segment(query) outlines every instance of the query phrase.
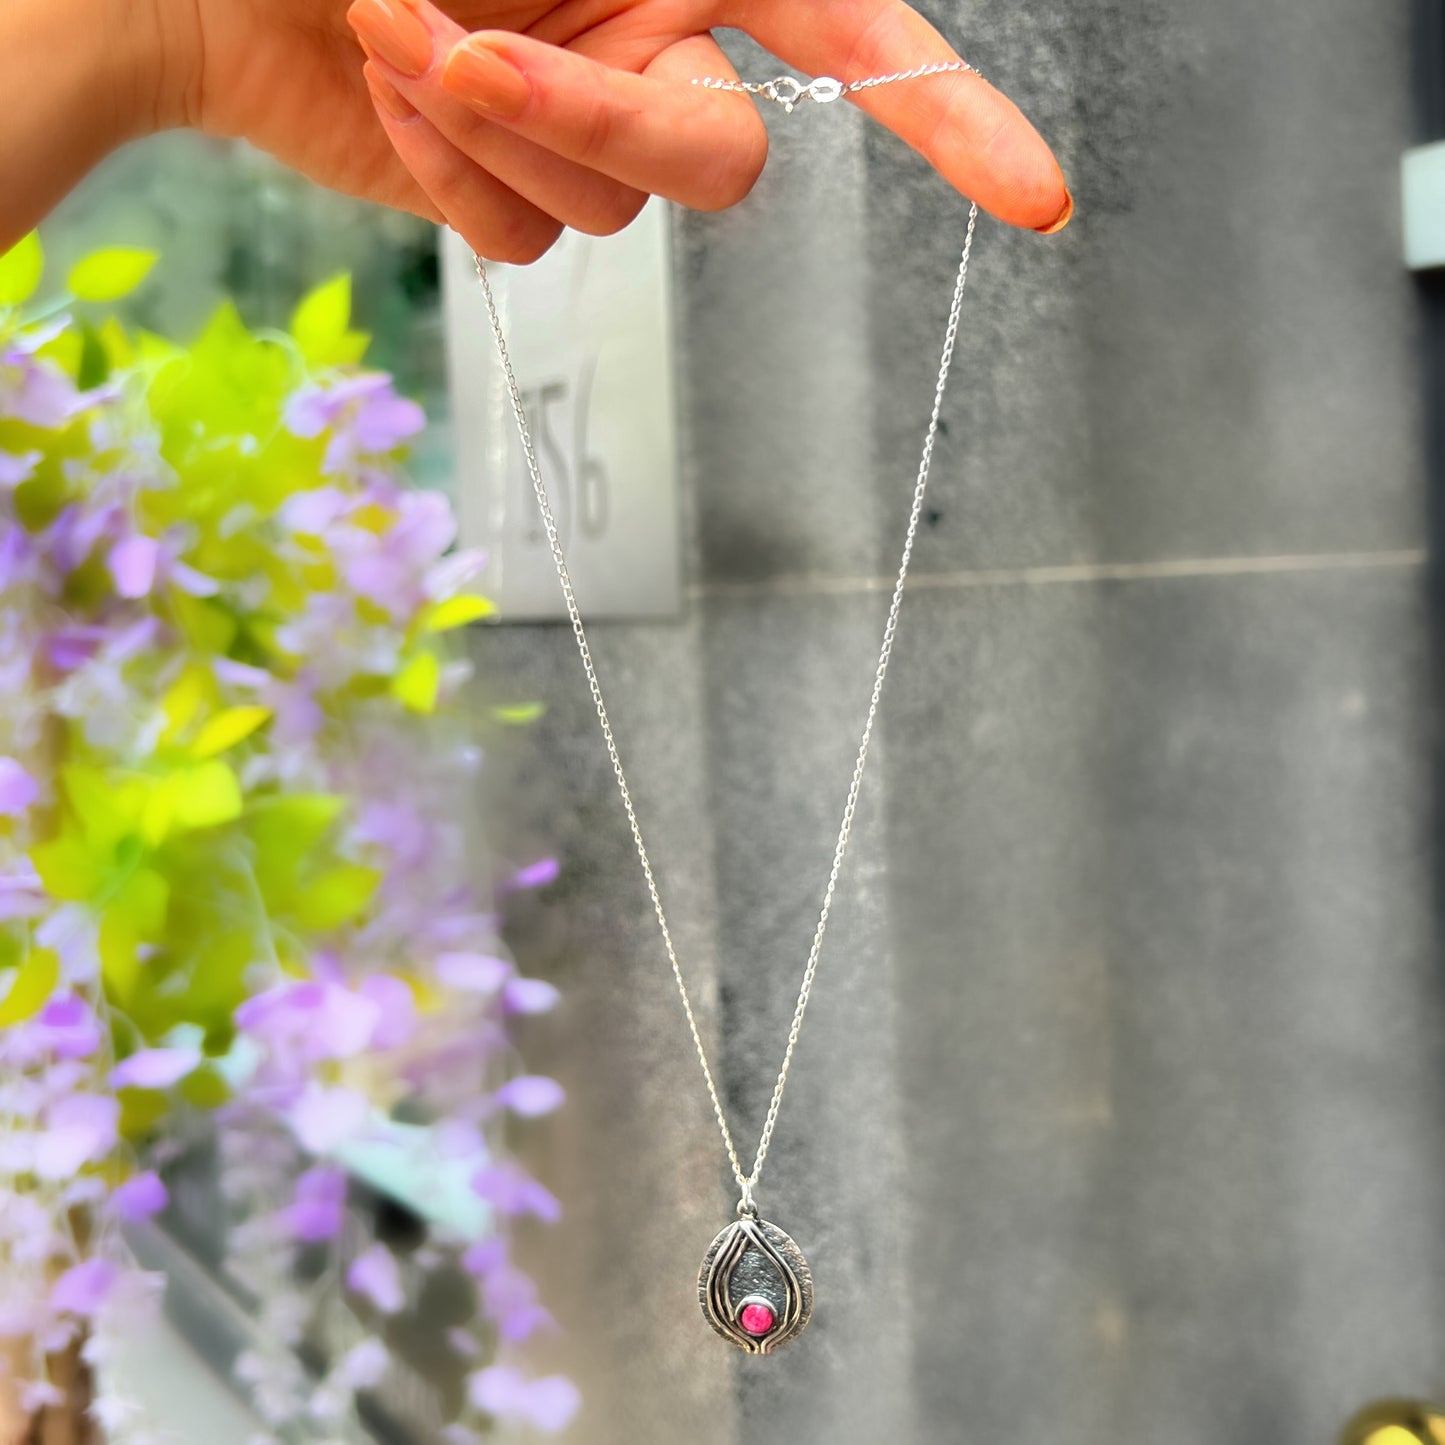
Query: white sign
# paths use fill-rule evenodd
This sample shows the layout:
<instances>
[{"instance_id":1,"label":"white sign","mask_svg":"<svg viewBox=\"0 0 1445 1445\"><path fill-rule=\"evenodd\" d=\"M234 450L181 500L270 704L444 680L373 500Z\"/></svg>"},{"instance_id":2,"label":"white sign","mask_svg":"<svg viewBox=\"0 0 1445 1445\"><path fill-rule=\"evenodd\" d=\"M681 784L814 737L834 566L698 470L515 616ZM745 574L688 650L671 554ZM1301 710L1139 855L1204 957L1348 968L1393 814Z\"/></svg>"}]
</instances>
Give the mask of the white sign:
<instances>
[{"instance_id":1,"label":"white sign","mask_svg":"<svg viewBox=\"0 0 1445 1445\"><path fill-rule=\"evenodd\" d=\"M679 521L671 327L670 229L668 204L653 198L633 225L613 237L593 238L568 230L548 254L530 267L487 265L527 417L583 617L651 617L676 615L680 601ZM566 612L524 459L485 304L468 247L450 230L444 232L443 258L458 503L463 545L483 547L490 555L484 585L506 621L565 618Z\"/></svg>"}]
</instances>

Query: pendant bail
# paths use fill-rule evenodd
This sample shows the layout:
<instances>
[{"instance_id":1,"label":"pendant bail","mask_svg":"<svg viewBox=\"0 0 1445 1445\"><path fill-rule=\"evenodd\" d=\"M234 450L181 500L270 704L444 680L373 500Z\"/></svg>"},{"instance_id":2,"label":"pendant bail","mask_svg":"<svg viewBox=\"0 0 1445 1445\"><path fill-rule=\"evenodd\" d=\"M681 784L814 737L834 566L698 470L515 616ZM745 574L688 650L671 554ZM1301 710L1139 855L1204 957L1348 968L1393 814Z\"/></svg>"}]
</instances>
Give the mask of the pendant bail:
<instances>
[{"instance_id":1,"label":"pendant bail","mask_svg":"<svg viewBox=\"0 0 1445 1445\"><path fill-rule=\"evenodd\" d=\"M755 1220L759 1218L759 1211L752 1194L752 1187L751 1182L744 1182L742 1186L742 1193L736 1209L739 1218L749 1218Z\"/></svg>"}]
</instances>

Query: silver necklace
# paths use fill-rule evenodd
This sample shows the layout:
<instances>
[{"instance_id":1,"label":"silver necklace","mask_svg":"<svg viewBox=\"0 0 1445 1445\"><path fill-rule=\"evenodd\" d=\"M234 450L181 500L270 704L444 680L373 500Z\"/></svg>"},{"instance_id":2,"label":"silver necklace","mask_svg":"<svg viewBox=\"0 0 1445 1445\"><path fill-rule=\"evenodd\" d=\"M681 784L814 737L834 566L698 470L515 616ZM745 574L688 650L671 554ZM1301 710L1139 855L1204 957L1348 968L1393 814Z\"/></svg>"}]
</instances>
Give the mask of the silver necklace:
<instances>
[{"instance_id":1,"label":"silver necklace","mask_svg":"<svg viewBox=\"0 0 1445 1445\"><path fill-rule=\"evenodd\" d=\"M943 400L953 355L979 209L971 205L949 313L935 391L910 508L901 559L884 630L871 693L820 912L787 1037L787 1044L750 1172L744 1172L707 1055L671 934L608 714L524 408L485 263L474 254L476 272L483 291L531 482L599 723L715 1117L739 1191L737 1218L720 1232L706 1252L698 1278L699 1303L713 1329L749 1354L767 1353L801 1333L810 1319L814 1294L812 1276L803 1253L787 1233L760 1216L753 1196L769 1149L822 950L824 937L849 840L897 627L907 577L923 505ZM790 113L803 99L825 104L868 87L945 72L974 70L958 60L846 83L825 76L805 84L788 75L762 84L702 77L692 82L708 88L750 93L780 104Z\"/></svg>"}]
</instances>

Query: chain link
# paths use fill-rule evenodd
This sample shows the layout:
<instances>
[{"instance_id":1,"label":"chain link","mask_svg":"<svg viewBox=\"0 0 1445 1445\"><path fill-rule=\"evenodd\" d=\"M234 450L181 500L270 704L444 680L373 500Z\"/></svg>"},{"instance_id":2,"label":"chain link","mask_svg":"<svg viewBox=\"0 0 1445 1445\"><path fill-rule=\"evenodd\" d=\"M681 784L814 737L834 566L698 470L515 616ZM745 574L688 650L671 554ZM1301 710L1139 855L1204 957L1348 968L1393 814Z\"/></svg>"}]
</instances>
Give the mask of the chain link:
<instances>
[{"instance_id":1,"label":"chain link","mask_svg":"<svg viewBox=\"0 0 1445 1445\"><path fill-rule=\"evenodd\" d=\"M771 1097L751 1172L742 1168L676 951L601 689L548 494L541 472L485 262L474 253L473 260L485 300L530 478L593 703L681 1002L715 1117L740 1194L739 1212L757 1213L753 1196L772 1140L788 1078L820 960L824 938L855 817L871 741L896 634L908 571L919 527L945 390L953 357L978 214L977 204L971 204L949 313L933 401L909 513L901 559L884 630L869 703L818 920L789 1029L784 1057ZM959 63L855 83L850 89L947 69L970 68Z\"/></svg>"},{"instance_id":2,"label":"chain link","mask_svg":"<svg viewBox=\"0 0 1445 1445\"><path fill-rule=\"evenodd\" d=\"M712 77L694 78L691 83L712 90L747 93L780 103L790 114L798 102L805 99L828 103L845 95L882 85L944 73L965 72L981 76L975 67L961 59L927 64L905 71L865 78L845 83L831 77L820 77L806 83L788 75L764 82L748 82L737 79Z\"/></svg>"}]
</instances>

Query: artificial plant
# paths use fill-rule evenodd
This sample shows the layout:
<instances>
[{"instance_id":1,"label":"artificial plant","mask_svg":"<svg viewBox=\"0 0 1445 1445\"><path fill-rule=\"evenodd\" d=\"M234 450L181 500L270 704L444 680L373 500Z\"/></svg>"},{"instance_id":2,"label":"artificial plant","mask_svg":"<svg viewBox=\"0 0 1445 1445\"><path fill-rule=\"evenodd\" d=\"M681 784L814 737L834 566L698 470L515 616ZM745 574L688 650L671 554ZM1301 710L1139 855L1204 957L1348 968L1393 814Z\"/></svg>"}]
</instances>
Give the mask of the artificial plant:
<instances>
[{"instance_id":1,"label":"artificial plant","mask_svg":"<svg viewBox=\"0 0 1445 1445\"><path fill-rule=\"evenodd\" d=\"M116 1379L107 1340L154 1284L130 1259L124 1229L167 1208L166 1166L199 1110L216 1128L234 1271L253 1290L268 1346L239 1362L257 1409L277 1435L306 1420L339 1437L351 1427L357 1392L378 1387L391 1364L382 1333L429 1268L461 1266L477 1284L476 1320L448 1339L469 1370L467 1403L446 1438L471 1442L509 1416L557 1429L578 1403L568 1381L528 1375L524 1343L550 1319L509 1254L507 1219L558 1215L553 1195L497 1150L498 1123L556 1108L559 1086L515 1069L508 1022L556 1002L550 984L520 976L498 940L497 895L551 879L549 859L508 871L482 868L456 804L457 783L479 756L457 699L468 669L446 649L447 632L492 610L470 584L483 558L452 549L456 527L444 497L406 487L399 459L425 418L381 373L361 369L368 338L351 326L348 279L337 276L302 300L287 331L251 331L227 303L188 347L121 323L109 305L144 281L155 255L115 248L82 260L53 302L39 304L44 250L32 234L0 260L0 1348L10 1365L10 1404L32 1420L74 1404L55 1364L81 1352L98 1377L90 1412L112 1441L146 1439L146 1427ZM405 1258L347 1232L345 1148L393 1139L385 1123L398 1109L427 1125L433 1150L465 1175L492 1224L473 1236L440 1224ZM293 1350L315 1305L293 1269L300 1252L321 1250L365 1328L320 1374L302 1369Z\"/></svg>"}]
</instances>

